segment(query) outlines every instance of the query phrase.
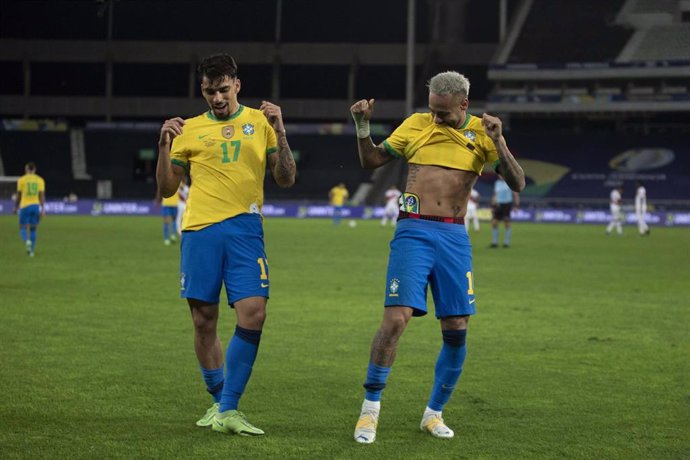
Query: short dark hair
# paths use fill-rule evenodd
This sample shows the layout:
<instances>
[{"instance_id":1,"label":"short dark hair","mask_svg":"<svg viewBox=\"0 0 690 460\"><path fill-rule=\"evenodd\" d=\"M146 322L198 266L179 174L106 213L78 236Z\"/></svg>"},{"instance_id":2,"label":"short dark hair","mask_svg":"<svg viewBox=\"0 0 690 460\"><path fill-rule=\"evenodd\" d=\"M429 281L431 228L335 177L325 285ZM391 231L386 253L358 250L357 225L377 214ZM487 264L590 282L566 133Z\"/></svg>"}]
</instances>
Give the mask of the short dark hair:
<instances>
[{"instance_id":1,"label":"short dark hair","mask_svg":"<svg viewBox=\"0 0 690 460\"><path fill-rule=\"evenodd\" d=\"M237 75L238 67L233 57L227 54L216 54L203 58L200 62L197 69L199 81L202 82L204 76L212 81L216 81L222 79L226 76L234 79Z\"/></svg>"},{"instance_id":2,"label":"short dark hair","mask_svg":"<svg viewBox=\"0 0 690 460\"><path fill-rule=\"evenodd\" d=\"M36 164L33 162L30 162L26 163L25 167L32 171L35 171L36 169Z\"/></svg>"}]
</instances>

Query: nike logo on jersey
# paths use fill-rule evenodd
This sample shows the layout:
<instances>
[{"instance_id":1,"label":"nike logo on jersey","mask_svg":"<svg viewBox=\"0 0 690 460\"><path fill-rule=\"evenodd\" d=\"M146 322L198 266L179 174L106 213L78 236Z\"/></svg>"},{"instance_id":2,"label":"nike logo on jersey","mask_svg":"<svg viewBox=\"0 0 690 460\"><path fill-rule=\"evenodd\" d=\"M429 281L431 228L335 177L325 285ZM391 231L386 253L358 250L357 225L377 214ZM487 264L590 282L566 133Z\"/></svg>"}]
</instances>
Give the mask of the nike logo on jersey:
<instances>
[{"instance_id":1,"label":"nike logo on jersey","mask_svg":"<svg viewBox=\"0 0 690 460\"><path fill-rule=\"evenodd\" d=\"M198 140L201 140L210 135L208 134L204 134L206 135L200 135L198 136Z\"/></svg>"}]
</instances>

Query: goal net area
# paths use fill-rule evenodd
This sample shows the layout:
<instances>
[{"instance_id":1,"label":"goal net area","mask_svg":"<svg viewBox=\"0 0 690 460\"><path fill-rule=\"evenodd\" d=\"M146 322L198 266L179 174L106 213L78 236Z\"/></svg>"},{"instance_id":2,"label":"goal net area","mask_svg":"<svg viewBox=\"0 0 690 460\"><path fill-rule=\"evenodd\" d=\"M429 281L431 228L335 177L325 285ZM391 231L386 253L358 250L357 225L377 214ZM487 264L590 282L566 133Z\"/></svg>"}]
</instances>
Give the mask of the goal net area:
<instances>
[{"instance_id":1,"label":"goal net area","mask_svg":"<svg viewBox=\"0 0 690 460\"><path fill-rule=\"evenodd\" d=\"M20 178L17 176L0 176L0 200L6 200L13 199L15 196L17 188L17 182Z\"/></svg>"}]
</instances>

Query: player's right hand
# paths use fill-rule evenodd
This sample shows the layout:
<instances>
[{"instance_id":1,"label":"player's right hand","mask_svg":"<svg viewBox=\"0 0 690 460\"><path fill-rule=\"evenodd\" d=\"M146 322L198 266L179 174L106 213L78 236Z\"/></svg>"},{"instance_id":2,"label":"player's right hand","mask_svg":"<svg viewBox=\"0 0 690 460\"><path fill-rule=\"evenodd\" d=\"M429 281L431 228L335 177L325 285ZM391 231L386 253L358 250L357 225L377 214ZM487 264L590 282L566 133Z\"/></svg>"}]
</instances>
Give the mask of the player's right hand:
<instances>
[{"instance_id":1,"label":"player's right hand","mask_svg":"<svg viewBox=\"0 0 690 460\"><path fill-rule=\"evenodd\" d=\"M183 130L183 126L185 125L185 120L179 117L176 117L171 119L166 120L162 126L159 140L159 144L169 146L174 138L182 134Z\"/></svg>"},{"instance_id":2,"label":"player's right hand","mask_svg":"<svg viewBox=\"0 0 690 460\"><path fill-rule=\"evenodd\" d=\"M375 99L371 99L367 101L366 99L362 99L351 106L350 110L353 118L356 122L362 120L370 121L374 108Z\"/></svg>"}]
</instances>

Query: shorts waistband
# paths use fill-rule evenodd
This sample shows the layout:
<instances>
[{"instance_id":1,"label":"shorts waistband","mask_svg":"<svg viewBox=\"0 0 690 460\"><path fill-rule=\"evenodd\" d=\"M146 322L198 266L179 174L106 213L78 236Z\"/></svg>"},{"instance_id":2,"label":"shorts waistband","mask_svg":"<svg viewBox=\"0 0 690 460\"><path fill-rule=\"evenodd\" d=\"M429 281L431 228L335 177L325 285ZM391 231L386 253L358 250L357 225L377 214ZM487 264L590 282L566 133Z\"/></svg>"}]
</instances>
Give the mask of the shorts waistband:
<instances>
[{"instance_id":1,"label":"shorts waistband","mask_svg":"<svg viewBox=\"0 0 690 460\"><path fill-rule=\"evenodd\" d=\"M464 225L465 222L464 217L446 217L430 215L426 215L408 212L400 211L399 213L398 220L409 218L413 219L417 219L449 223L459 224Z\"/></svg>"}]
</instances>

